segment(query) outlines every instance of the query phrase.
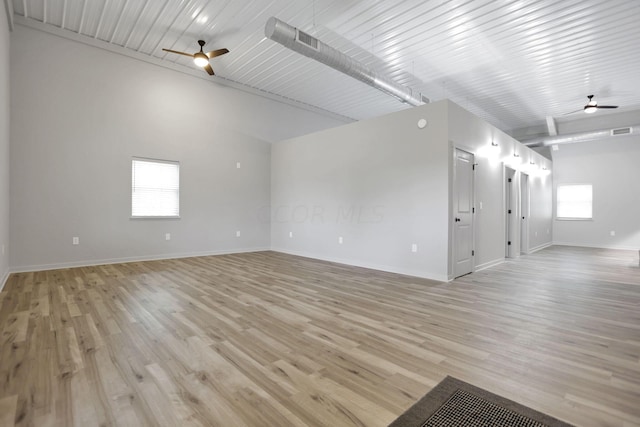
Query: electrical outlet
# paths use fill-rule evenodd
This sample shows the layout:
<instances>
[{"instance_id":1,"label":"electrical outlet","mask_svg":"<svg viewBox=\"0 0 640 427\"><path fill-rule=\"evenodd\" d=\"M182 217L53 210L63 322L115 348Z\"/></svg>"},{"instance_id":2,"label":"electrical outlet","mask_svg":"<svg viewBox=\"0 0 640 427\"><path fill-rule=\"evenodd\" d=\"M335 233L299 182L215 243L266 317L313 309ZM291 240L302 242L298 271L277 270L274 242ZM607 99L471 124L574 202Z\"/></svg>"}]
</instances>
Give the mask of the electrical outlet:
<instances>
[{"instance_id":1,"label":"electrical outlet","mask_svg":"<svg viewBox=\"0 0 640 427\"><path fill-rule=\"evenodd\" d=\"M241 168L241 163L239 162L236 163L236 168L239 169Z\"/></svg>"},{"instance_id":2,"label":"electrical outlet","mask_svg":"<svg viewBox=\"0 0 640 427\"><path fill-rule=\"evenodd\" d=\"M166 241L170 241L171 239L171 235L170 233L166 233L165 235L165 239Z\"/></svg>"},{"instance_id":3,"label":"electrical outlet","mask_svg":"<svg viewBox=\"0 0 640 427\"><path fill-rule=\"evenodd\" d=\"M338 242L339 244L343 244L343 237L341 236L338 237Z\"/></svg>"},{"instance_id":4,"label":"electrical outlet","mask_svg":"<svg viewBox=\"0 0 640 427\"><path fill-rule=\"evenodd\" d=\"M236 231L236 237L241 237L241 231Z\"/></svg>"},{"instance_id":5,"label":"electrical outlet","mask_svg":"<svg viewBox=\"0 0 640 427\"><path fill-rule=\"evenodd\" d=\"M72 244L75 245L79 245L79 237L73 237L72 240Z\"/></svg>"},{"instance_id":6,"label":"electrical outlet","mask_svg":"<svg viewBox=\"0 0 640 427\"><path fill-rule=\"evenodd\" d=\"M610 236L613 236L611 237L615 236L615 231L611 230L613 231L610 231Z\"/></svg>"},{"instance_id":7,"label":"electrical outlet","mask_svg":"<svg viewBox=\"0 0 640 427\"><path fill-rule=\"evenodd\" d=\"M289 238L293 238L293 233L291 230L289 233Z\"/></svg>"},{"instance_id":8,"label":"electrical outlet","mask_svg":"<svg viewBox=\"0 0 640 427\"><path fill-rule=\"evenodd\" d=\"M483 203L481 200L479 203L479 209L482 210L483 208Z\"/></svg>"},{"instance_id":9,"label":"electrical outlet","mask_svg":"<svg viewBox=\"0 0 640 427\"><path fill-rule=\"evenodd\" d=\"M414 243L414 244L411 245L411 252L415 253L418 252L418 245Z\"/></svg>"}]
</instances>

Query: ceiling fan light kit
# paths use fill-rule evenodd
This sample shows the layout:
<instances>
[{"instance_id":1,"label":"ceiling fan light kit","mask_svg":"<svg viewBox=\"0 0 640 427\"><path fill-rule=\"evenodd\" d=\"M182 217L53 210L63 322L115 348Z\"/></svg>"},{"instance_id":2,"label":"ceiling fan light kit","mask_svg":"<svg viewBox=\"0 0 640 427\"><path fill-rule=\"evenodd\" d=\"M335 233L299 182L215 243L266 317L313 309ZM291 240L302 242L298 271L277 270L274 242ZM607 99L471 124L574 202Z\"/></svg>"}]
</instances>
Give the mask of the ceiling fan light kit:
<instances>
[{"instance_id":1,"label":"ceiling fan light kit","mask_svg":"<svg viewBox=\"0 0 640 427\"><path fill-rule=\"evenodd\" d=\"M194 55L194 62L197 66L202 67L204 67L209 64L209 58L203 53L199 52L195 54Z\"/></svg>"},{"instance_id":2,"label":"ceiling fan light kit","mask_svg":"<svg viewBox=\"0 0 640 427\"><path fill-rule=\"evenodd\" d=\"M578 110L563 114L566 115L573 114L582 111L587 114L591 114L595 113L598 109L615 109L619 106L609 105L598 105L597 101L594 100L594 95L587 95L588 101L584 107Z\"/></svg>"},{"instance_id":3,"label":"ceiling fan light kit","mask_svg":"<svg viewBox=\"0 0 640 427\"><path fill-rule=\"evenodd\" d=\"M210 64L210 59L225 54L229 52L229 50L225 48L212 51L205 53L203 52L203 48L206 43L202 40L197 40L200 47L200 51L193 54L187 53L164 48L162 50L167 52L174 53L186 56L192 57L196 65L204 69L210 76L215 74Z\"/></svg>"},{"instance_id":4,"label":"ceiling fan light kit","mask_svg":"<svg viewBox=\"0 0 640 427\"><path fill-rule=\"evenodd\" d=\"M608 105L599 106L595 100L593 100L594 95L589 95L588 97L589 101L588 102L584 107L584 112L588 114L592 114L594 113L599 109L613 109L618 108L618 106L614 106Z\"/></svg>"}]
</instances>

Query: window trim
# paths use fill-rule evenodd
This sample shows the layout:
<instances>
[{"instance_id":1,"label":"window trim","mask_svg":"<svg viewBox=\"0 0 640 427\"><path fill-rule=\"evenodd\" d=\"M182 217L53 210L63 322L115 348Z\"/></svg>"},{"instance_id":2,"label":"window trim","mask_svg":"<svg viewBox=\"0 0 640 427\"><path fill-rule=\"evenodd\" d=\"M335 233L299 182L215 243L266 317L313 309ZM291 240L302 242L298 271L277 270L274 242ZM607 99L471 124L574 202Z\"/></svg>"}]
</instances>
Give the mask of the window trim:
<instances>
[{"instance_id":1,"label":"window trim","mask_svg":"<svg viewBox=\"0 0 640 427\"><path fill-rule=\"evenodd\" d=\"M556 185L555 203L555 210L554 214L555 220L560 221L593 221L593 184L589 183L565 183ZM589 186L591 190L591 215L588 217L578 217L558 216L558 191L560 187L570 187L572 186Z\"/></svg>"},{"instance_id":2,"label":"window trim","mask_svg":"<svg viewBox=\"0 0 640 427\"><path fill-rule=\"evenodd\" d=\"M179 161L136 156L132 156L130 164L130 174L131 172L129 183L130 194L129 219L134 220L177 220L181 219L180 212L180 195L181 165ZM143 215L133 216L133 161L140 161L156 163L164 163L178 166L178 215L169 215L165 216L151 215Z\"/></svg>"}]
</instances>

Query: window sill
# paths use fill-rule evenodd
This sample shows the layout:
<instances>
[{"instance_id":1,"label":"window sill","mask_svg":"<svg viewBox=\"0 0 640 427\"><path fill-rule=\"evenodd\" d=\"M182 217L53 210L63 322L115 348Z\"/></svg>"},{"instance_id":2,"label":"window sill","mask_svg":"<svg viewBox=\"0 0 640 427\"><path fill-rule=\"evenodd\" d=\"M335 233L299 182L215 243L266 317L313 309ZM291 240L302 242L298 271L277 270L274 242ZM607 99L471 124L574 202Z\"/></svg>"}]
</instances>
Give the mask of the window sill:
<instances>
[{"instance_id":1,"label":"window sill","mask_svg":"<svg viewBox=\"0 0 640 427\"><path fill-rule=\"evenodd\" d=\"M131 221L132 220L136 220L155 219L159 219L178 220L182 218L179 216L130 216Z\"/></svg>"}]
</instances>

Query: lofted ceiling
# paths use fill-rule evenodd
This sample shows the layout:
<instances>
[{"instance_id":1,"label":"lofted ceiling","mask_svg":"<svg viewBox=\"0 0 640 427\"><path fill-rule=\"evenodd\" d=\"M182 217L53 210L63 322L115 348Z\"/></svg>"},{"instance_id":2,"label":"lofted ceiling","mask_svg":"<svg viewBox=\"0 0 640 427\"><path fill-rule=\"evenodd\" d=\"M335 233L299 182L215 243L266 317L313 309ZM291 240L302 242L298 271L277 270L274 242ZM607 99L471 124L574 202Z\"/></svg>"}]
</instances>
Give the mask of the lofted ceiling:
<instances>
[{"instance_id":1,"label":"lofted ceiling","mask_svg":"<svg viewBox=\"0 0 640 427\"><path fill-rule=\"evenodd\" d=\"M323 42L356 59L377 72L434 100L448 98L507 132L544 124L547 115L566 121L575 118L584 119L584 113L564 114L581 108L587 101L587 95L595 94L598 103L621 105L620 109L595 113L599 115L640 110L640 0L322 0L10 0L17 22L45 29L54 27L73 38L113 46L151 59L156 63L197 69L190 58L164 52L162 48L191 52L198 51L197 39L206 40L205 51L226 47L232 52L211 61L217 76L203 78L236 84L356 120L372 117L410 107L396 99L320 63L292 51L266 38L264 30L267 19L273 16L314 36Z\"/></svg>"}]
</instances>

